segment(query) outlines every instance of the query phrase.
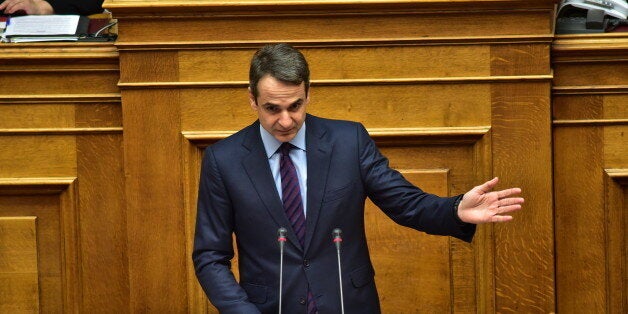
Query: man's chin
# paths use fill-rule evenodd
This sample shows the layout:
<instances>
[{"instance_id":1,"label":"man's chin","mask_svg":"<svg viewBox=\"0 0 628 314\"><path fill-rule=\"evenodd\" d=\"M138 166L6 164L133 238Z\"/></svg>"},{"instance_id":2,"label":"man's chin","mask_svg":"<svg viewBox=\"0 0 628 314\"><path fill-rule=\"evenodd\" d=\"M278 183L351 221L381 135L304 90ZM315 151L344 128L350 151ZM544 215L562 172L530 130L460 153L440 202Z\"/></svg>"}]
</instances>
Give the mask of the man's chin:
<instances>
[{"instance_id":1,"label":"man's chin","mask_svg":"<svg viewBox=\"0 0 628 314\"><path fill-rule=\"evenodd\" d=\"M292 140L296 135L296 133L276 133L275 132L274 137L281 142L288 142Z\"/></svg>"}]
</instances>

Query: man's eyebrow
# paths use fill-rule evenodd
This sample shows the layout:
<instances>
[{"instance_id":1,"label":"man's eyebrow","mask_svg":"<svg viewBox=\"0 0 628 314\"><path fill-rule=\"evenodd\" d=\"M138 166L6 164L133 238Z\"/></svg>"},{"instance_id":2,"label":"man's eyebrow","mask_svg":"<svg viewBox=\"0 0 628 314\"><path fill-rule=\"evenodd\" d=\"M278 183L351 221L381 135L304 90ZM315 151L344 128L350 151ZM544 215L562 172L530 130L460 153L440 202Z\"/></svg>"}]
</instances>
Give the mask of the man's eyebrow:
<instances>
[{"instance_id":1,"label":"man's eyebrow","mask_svg":"<svg viewBox=\"0 0 628 314\"><path fill-rule=\"evenodd\" d=\"M301 98L299 98L288 106L288 107L292 106L296 104L300 104L304 102L305 101ZM262 104L262 106L267 107L273 106L278 107L280 106L271 102L265 102L267 103Z\"/></svg>"}]
</instances>

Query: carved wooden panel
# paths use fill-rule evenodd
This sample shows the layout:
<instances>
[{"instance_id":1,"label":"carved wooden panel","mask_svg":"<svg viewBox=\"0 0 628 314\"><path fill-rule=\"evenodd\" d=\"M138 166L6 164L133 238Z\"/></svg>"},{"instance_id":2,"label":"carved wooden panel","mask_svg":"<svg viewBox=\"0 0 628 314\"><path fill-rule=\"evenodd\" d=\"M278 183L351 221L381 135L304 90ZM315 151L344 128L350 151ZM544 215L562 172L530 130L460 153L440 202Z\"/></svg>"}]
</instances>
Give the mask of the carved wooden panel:
<instances>
[{"instance_id":1,"label":"carved wooden panel","mask_svg":"<svg viewBox=\"0 0 628 314\"><path fill-rule=\"evenodd\" d=\"M597 37L559 36L553 48L553 61L556 74L560 76L553 89L554 161L555 190L556 266L557 308L559 312L590 312L625 313L628 309L627 253L628 225L627 204L628 148L628 80L623 74L628 65L625 56L628 51L628 39L624 36L611 34Z\"/></svg>"},{"instance_id":2,"label":"carved wooden panel","mask_svg":"<svg viewBox=\"0 0 628 314\"><path fill-rule=\"evenodd\" d=\"M214 312L196 281L190 258L195 216L199 165L203 148L251 123L256 117L248 106L247 85L248 65L253 52L267 42L291 42L305 53L312 73L310 113L331 118L355 120L364 123L395 167L411 173L417 169L435 171L447 170L447 176L432 180L428 188L454 196L495 175L502 177L500 187L519 186L525 191L526 210L507 226L480 228L472 246L454 240L423 238L412 243L432 253L431 262L449 256L446 266L431 274L428 269L411 269L414 292L434 297L434 303L418 309L399 302L408 295L394 295L389 284L381 280L382 307L397 312L435 309L458 312L554 312L550 91L549 45L552 39L552 4L545 1L378 1L374 2L340 1L216 1L161 3L145 1L111 0L105 4L120 21L120 84L123 105L126 185L129 240L129 276L131 311L142 311L147 308L163 311ZM437 294L424 290L418 282L428 282L439 287ZM383 249L375 232L371 251L377 254ZM530 241L524 241L531 233L540 235ZM369 218L376 226L382 218ZM391 270L395 266L379 266Z\"/></svg>"},{"instance_id":3,"label":"carved wooden panel","mask_svg":"<svg viewBox=\"0 0 628 314\"><path fill-rule=\"evenodd\" d=\"M0 255L2 258L0 261L0 280L3 284L0 288L0 293L3 297L0 303L0 312L8 312L35 313L39 312L39 272L37 256L36 217L25 217L0 217Z\"/></svg>"},{"instance_id":4,"label":"carved wooden panel","mask_svg":"<svg viewBox=\"0 0 628 314\"><path fill-rule=\"evenodd\" d=\"M377 249L372 250L371 255L376 275L376 283L380 291L380 299L385 300L382 306L382 312L387 313L418 312L451 312L453 308L453 273L450 256L457 253L450 249L450 238L419 234L415 231L397 226L373 204L369 201L365 210L365 223L369 246ZM444 169L424 170L408 169L401 171L409 181L420 186L427 192L443 196L448 195L448 171Z\"/></svg>"},{"instance_id":5,"label":"carved wooden panel","mask_svg":"<svg viewBox=\"0 0 628 314\"><path fill-rule=\"evenodd\" d=\"M15 268L23 262L22 279L30 275L31 287L27 290L17 285L13 297L0 299L0 308L36 312L57 312L77 310L80 277L78 271L78 218L75 200L75 178L18 179L0 178L0 215L5 226L2 230L2 238L6 239L1 245L9 248L20 243L12 242L10 238L22 235L21 241L26 241L19 249L25 251L23 256L17 255L19 251L7 252L6 262L19 262L7 264L4 268ZM21 227L17 234L11 234L9 227L19 228L18 221L30 220L32 224ZM25 306L28 300L34 302L30 308ZM9 278L9 282L20 283L13 280ZM37 227L33 224L36 217Z\"/></svg>"},{"instance_id":6,"label":"carved wooden panel","mask_svg":"<svg viewBox=\"0 0 628 314\"><path fill-rule=\"evenodd\" d=\"M30 302L36 312L46 313L111 312L129 312L127 243L122 142L122 114L120 97L117 86L118 76L118 53L112 43L34 43L3 45L0 49L0 80L5 87L0 94L0 215L5 220L36 217L35 237L37 262L35 272L38 286L35 290L38 303ZM0 307L6 305L4 297L0 297ZM24 265L28 265L29 259L23 258Z\"/></svg>"}]
</instances>

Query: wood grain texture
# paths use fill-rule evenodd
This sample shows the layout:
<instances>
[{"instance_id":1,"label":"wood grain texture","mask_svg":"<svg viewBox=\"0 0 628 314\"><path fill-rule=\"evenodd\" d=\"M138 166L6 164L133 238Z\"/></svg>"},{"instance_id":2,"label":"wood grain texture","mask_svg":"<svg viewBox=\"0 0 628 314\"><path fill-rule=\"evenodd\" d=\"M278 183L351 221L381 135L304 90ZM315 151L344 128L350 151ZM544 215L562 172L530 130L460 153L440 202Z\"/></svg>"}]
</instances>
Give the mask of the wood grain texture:
<instances>
[{"instance_id":1,"label":"wood grain texture","mask_svg":"<svg viewBox=\"0 0 628 314\"><path fill-rule=\"evenodd\" d=\"M185 18L163 16L158 20L148 18L131 20L124 28L119 28L119 44L127 42L162 42L164 38L175 38L181 42L251 42L296 41L362 40L366 38L371 40L382 39L413 39L425 37L470 37L489 33L493 35L520 35L547 34L551 32L550 25L547 21L549 12L519 11L521 12L505 11L492 13L482 12L482 19L467 12L429 14L409 13L379 13L342 15L329 12L325 15L302 13L282 16L278 18L277 14L248 16L243 18L189 16ZM456 21L457 27L442 27L440 23L443 19ZM170 26L166 28L159 28L164 23ZM316 30L310 27L317 24ZM154 29L162 29L156 33ZM503 26L496 29L495 25ZM263 28L258 27L263 24Z\"/></svg>"},{"instance_id":2,"label":"wood grain texture","mask_svg":"<svg viewBox=\"0 0 628 314\"><path fill-rule=\"evenodd\" d=\"M119 90L116 85L118 80L118 75L117 71L110 71L68 72L63 75L64 79L59 79L59 71L39 72L23 72L19 74L4 75L0 76L0 83L4 86L11 86L10 94L81 94L87 91L94 93L115 93Z\"/></svg>"},{"instance_id":3,"label":"wood grain texture","mask_svg":"<svg viewBox=\"0 0 628 314\"><path fill-rule=\"evenodd\" d=\"M493 175L501 178L499 187L520 187L523 191L522 195L525 199L525 209L515 215L515 223L495 225L495 266L496 312L554 312L554 251L552 205L551 147L549 83L539 84L501 84L493 86L492 97L492 131Z\"/></svg>"},{"instance_id":4,"label":"wood grain texture","mask_svg":"<svg viewBox=\"0 0 628 314\"><path fill-rule=\"evenodd\" d=\"M590 312L604 312L606 307L605 274L604 204L602 180L603 176L603 130L599 128L559 128L554 131L554 139L556 148L554 153L556 194L555 198L556 240L556 260L557 308L559 312L583 311Z\"/></svg>"},{"instance_id":5,"label":"wood grain texture","mask_svg":"<svg viewBox=\"0 0 628 314\"><path fill-rule=\"evenodd\" d=\"M126 205L129 269L129 281L131 313L149 308L162 312L180 311L187 308L187 272L185 266L190 257L186 254L185 239L185 213L183 209L183 193L181 183L183 165L182 164L181 142L177 91L163 91L156 93L146 93L139 91L127 91L122 93L123 101L123 116L125 120L124 145L124 165L126 176Z\"/></svg>"},{"instance_id":6,"label":"wood grain texture","mask_svg":"<svg viewBox=\"0 0 628 314\"><path fill-rule=\"evenodd\" d=\"M552 32L552 1L480 0L266 1L250 0L157 2L134 0L109 0L105 3L119 19L120 40L114 44L64 43L3 46L0 58L0 84L13 87L0 93L0 146L0 175L0 216L36 216L43 241L37 245L40 253L40 312L114 312L215 313L198 285L190 261L199 166L203 148L252 122L256 118L247 105L246 84L250 54L265 42L290 41L303 50L311 64L313 76L311 112L325 117L356 120L364 123L393 165L425 188L443 194L460 194L496 173L505 179L501 186L522 184L527 197L526 210L506 227L481 227L472 245L457 240L420 235L412 238L396 227L412 246L386 249L397 244L376 231L372 250L386 266L377 266L383 307L393 312L552 312L554 307L550 169L549 83L555 76L548 65ZM566 98L558 111L565 119L590 117L589 112L579 113L567 98L583 91L593 96L581 105L597 103L602 114L593 122L603 128L605 168L624 169L625 81L602 86L572 79L554 89ZM618 74L624 68L608 68L621 58L622 44L608 44L605 62L585 65L598 79L603 71ZM607 263L622 266L620 240L626 234L614 223L605 239L613 240ZM399 296L381 273L400 276L402 267L411 267L411 282ZM588 51L590 61L595 61L590 44L581 40L577 45L563 42L561 56L566 66L578 57L576 46ZM427 264L401 265L391 256L402 255L419 247ZM608 175L607 203L626 198L621 181ZM622 294L607 293L608 305L621 310ZM369 215L370 228L392 223L387 218ZM626 285L607 275L603 281L611 288ZM609 206L609 217L620 219L623 208ZM565 66L554 74L577 73ZM61 184L54 178L74 178Z\"/></svg>"},{"instance_id":7,"label":"wood grain texture","mask_svg":"<svg viewBox=\"0 0 628 314\"><path fill-rule=\"evenodd\" d=\"M28 179L16 178L4 178L0 183L0 217L37 217L36 240L39 292L39 311L46 313L55 313L65 311L74 312L80 309L80 279L78 275L78 270L80 258L77 246L78 239L75 194L75 178L65 178L61 179L51 178Z\"/></svg>"},{"instance_id":8,"label":"wood grain texture","mask_svg":"<svg viewBox=\"0 0 628 314\"><path fill-rule=\"evenodd\" d=\"M39 313L39 287L38 278L37 243L36 217L21 216L23 217L0 217L0 257L0 280L3 284L0 287L0 295L2 295L2 299L0 299L0 312Z\"/></svg>"},{"instance_id":9,"label":"wood grain texture","mask_svg":"<svg viewBox=\"0 0 628 314\"><path fill-rule=\"evenodd\" d=\"M450 257L450 240L445 237L432 236L418 233L416 231L398 226L369 201L365 209L365 223L368 242L371 248L371 256L376 274L376 283L380 292L383 313L451 312L453 307L451 301L453 297L451 285L453 280ZM425 191L441 195L447 195L449 182L446 169L430 170L399 169L409 181L422 187Z\"/></svg>"},{"instance_id":10,"label":"wood grain texture","mask_svg":"<svg viewBox=\"0 0 628 314\"><path fill-rule=\"evenodd\" d=\"M552 50L555 75L560 78L553 87L554 101L554 147L556 267L557 308L559 312L590 312L623 313L628 309L626 270L626 235L626 170L628 166L628 110L626 104L628 93L625 86L628 82L625 76L617 74L628 66L625 57L628 48L625 34L605 34L598 36L567 36L558 38Z\"/></svg>"},{"instance_id":11,"label":"wood grain texture","mask_svg":"<svg viewBox=\"0 0 628 314\"><path fill-rule=\"evenodd\" d=\"M608 291L607 311L613 313L622 313L628 310L628 281L626 278L628 270L628 249L626 249L628 242L628 231L627 227L628 217L626 209L628 206L628 168L622 168L620 169L605 169L605 206L607 227L606 238L606 247L607 269L606 284Z\"/></svg>"},{"instance_id":12,"label":"wood grain texture","mask_svg":"<svg viewBox=\"0 0 628 314\"><path fill-rule=\"evenodd\" d=\"M68 103L53 103L41 104L33 103L4 105L0 106L0 129L12 129L16 130L21 129L61 129L77 127L81 128L120 127L122 124L121 109L120 104L96 103L82 103L78 104Z\"/></svg>"},{"instance_id":13,"label":"wood grain texture","mask_svg":"<svg viewBox=\"0 0 628 314\"><path fill-rule=\"evenodd\" d=\"M488 125L490 118L489 108L486 104L490 97L490 84L468 84L462 85L448 84L426 85L400 84L399 85L367 86L312 86L308 110L313 114L332 118L362 121L367 127L378 128L390 126L402 127L440 127L482 125ZM184 104L182 108L181 117L184 131L205 129L222 130L237 130L255 120L255 115L247 102L246 88L217 88L204 90L184 90L179 93Z\"/></svg>"},{"instance_id":14,"label":"wood grain texture","mask_svg":"<svg viewBox=\"0 0 628 314\"><path fill-rule=\"evenodd\" d=\"M126 239L119 234L126 236L125 216L122 209L124 200L124 173L122 169L122 121L121 100L117 84L119 76L118 53L113 43L38 43L8 45L0 47L0 80L5 87L0 94L0 173L0 217L37 216L37 240L39 313L119 312L129 310L128 271L126 264Z\"/></svg>"},{"instance_id":15,"label":"wood grain texture","mask_svg":"<svg viewBox=\"0 0 628 314\"><path fill-rule=\"evenodd\" d=\"M307 59L312 75L312 80L342 79L347 80L355 79L400 78L417 78L424 77L431 78L475 76L484 76L489 75L490 70L488 61L480 58L488 58L489 45L468 45L455 47L448 45L426 46L385 46L363 47L346 47L342 49L331 49L327 47L311 47L296 44ZM214 50L183 50L178 53L179 61L179 81L198 82L206 81L211 82L242 81L248 80L248 66L251 57L256 49L242 49L227 48Z\"/></svg>"},{"instance_id":16,"label":"wood grain texture","mask_svg":"<svg viewBox=\"0 0 628 314\"><path fill-rule=\"evenodd\" d=\"M80 193L78 197L81 218L80 231L82 297L82 310L86 312L111 312L124 313L129 312L129 273L127 253L127 227L126 222L122 140L122 134L110 135L84 135L77 137L77 173L80 184Z\"/></svg>"},{"instance_id":17,"label":"wood grain texture","mask_svg":"<svg viewBox=\"0 0 628 314\"><path fill-rule=\"evenodd\" d=\"M0 172L5 177L38 177L61 176L73 176L76 172L76 144L72 137L54 135L48 136L25 135L23 136L0 136L0 147L13 148L20 148L18 149L4 149L0 150Z\"/></svg>"},{"instance_id":18,"label":"wood grain texture","mask_svg":"<svg viewBox=\"0 0 628 314\"><path fill-rule=\"evenodd\" d=\"M178 81L179 72L178 67L177 52L171 52L159 53L153 52L132 52L124 53L120 56L120 83L138 82L151 82Z\"/></svg>"}]
</instances>

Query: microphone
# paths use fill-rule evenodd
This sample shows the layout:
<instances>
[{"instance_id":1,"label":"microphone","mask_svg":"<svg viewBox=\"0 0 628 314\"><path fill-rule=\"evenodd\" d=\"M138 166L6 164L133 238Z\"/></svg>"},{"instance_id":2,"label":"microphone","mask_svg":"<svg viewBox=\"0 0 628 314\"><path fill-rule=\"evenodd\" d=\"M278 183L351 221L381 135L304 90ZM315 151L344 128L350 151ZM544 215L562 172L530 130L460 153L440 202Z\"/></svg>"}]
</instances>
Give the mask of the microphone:
<instances>
[{"instance_id":1,"label":"microphone","mask_svg":"<svg viewBox=\"0 0 628 314\"><path fill-rule=\"evenodd\" d=\"M284 247L286 240L286 232L287 232L286 228L282 227L281 226L278 230L278 238L277 240L279 245L280 251L280 263L279 286L279 304L278 313L281 314L282 312L282 292L283 270L283 263L284 251Z\"/></svg>"},{"instance_id":2,"label":"microphone","mask_svg":"<svg viewBox=\"0 0 628 314\"><path fill-rule=\"evenodd\" d=\"M342 276L341 263L340 254L340 250L342 239L341 235L342 233L341 229L337 228L335 228L332 233L333 237L333 242L335 243L337 254L338 267L339 279L340 299L341 303L341 313L343 314L345 313L344 308L344 300L343 291Z\"/></svg>"}]
</instances>

